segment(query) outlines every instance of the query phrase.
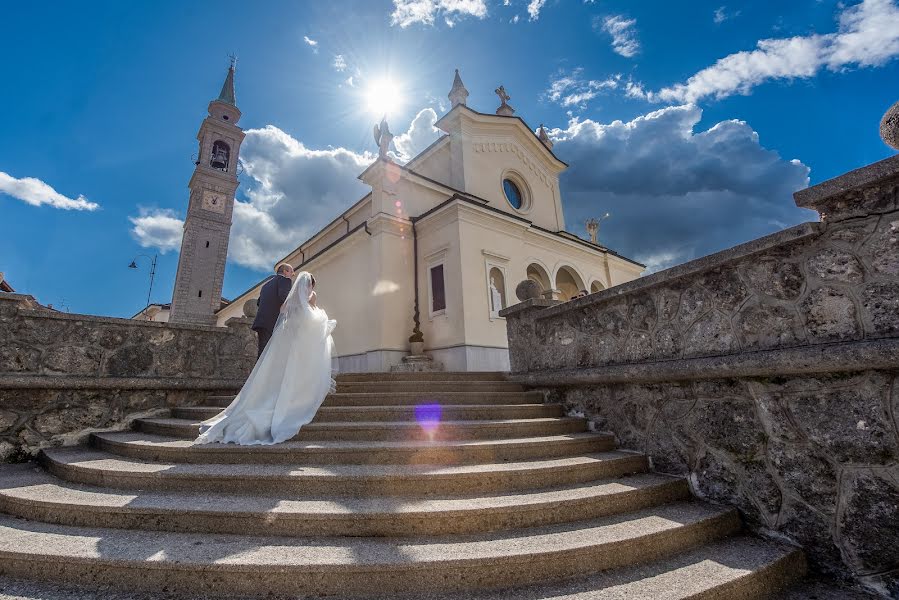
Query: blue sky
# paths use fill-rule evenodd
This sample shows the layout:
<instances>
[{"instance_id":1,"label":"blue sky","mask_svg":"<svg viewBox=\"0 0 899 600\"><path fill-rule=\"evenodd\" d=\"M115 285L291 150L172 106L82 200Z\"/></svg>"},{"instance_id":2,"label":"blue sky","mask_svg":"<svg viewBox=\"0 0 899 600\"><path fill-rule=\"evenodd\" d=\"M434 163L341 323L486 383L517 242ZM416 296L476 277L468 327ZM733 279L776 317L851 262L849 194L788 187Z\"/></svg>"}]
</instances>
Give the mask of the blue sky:
<instances>
[{"instance_id":1,"label":"blue sky","mask_svg":"<svg viewBox=\"0 0 899 600\"><path fill-rule=\"evenodd\" d=\"M493 89L503 83L518 114L534 127L544 122L556 141L556 153L573 166L561 181L569 230L582 235L584 218L611 212L599 235L608 246L660 269L815 217L794 207L791 192L893 154L877 136L879 118L899 96L899 7L896 0L767 2L582 0L400 0L335 2L122 3L13 3L0 26L0 115L0 268L15 288L70 311L128 317L143 306L147 289L147 260L138 272L125 268L135 255L160 253L153 301L170 300L197 130L224 77L230 52L238 55L237 96L247 137L224 294L232 298L263 277L272 263L365 193L356 176L372 158L370 90L375 81L390 79L403 101L389 116L399 161L434 140L433 120L445 111L454 68L460 68L472 108L490 113L498 105Z\"/></svg>"}]
</instances>

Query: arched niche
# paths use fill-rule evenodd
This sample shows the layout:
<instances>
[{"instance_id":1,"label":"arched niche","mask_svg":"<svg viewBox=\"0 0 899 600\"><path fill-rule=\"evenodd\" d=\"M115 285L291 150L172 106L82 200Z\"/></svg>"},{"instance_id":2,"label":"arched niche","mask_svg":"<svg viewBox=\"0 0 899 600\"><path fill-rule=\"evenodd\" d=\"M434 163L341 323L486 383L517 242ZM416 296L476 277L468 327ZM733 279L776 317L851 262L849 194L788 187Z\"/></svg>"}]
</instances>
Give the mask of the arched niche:
<instances>
[{"instance_id":1,"label":"arched niche","mask_svg":"<svg viewBox=\"0 0 899 600\"><path fill-rule=\"evenodd\" d=\"M490 314L492 318L499 316L499 311L507 307L505 277L503 272L499 267L493 266L489 269L488 276L488 299L490 310Z\"/></svg>"}]
</instances>

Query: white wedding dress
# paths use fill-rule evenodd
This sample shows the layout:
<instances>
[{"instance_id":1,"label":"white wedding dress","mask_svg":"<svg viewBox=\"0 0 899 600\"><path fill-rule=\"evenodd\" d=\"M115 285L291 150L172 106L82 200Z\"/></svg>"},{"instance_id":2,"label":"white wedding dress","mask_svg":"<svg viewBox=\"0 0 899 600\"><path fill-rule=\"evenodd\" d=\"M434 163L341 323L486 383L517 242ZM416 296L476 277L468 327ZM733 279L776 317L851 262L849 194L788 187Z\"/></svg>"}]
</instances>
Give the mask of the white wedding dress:
<instances>
[{"instance_id":1,"label":"white wedding dress","mask_svg":"<svg viewBox=\"0 0 899 600\"><path fill-rule=\"evenodd\" d=\"M229 406L216 416L202 423L197 443L236 443L242 445L276 444L290 439L296 435L301 427L311 421L328 393L334 391L336 386L331 372L331 355L333 348L331 334L337 322L329 319L324 310L310 305L311 275L302 271L297 277L284 304L271 338L240 392Z\"/></svg>"}]
</instances>

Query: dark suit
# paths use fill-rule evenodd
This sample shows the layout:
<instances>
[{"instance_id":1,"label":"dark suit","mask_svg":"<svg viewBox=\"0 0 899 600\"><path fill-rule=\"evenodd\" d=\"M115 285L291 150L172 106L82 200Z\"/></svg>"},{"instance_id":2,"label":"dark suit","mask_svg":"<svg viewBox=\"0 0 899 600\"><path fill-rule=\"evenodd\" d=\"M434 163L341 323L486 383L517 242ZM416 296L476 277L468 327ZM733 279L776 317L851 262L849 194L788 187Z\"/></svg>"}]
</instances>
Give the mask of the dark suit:
<instances>
[{"instance_id":1,"label":"dark suit","mask_svg":"<svg viewBox=\"0 0 899 600\"><path fill-rule=\"evenodd\" d=\"M291 279L281 275L276 275L262 286L257 303L257 313L251 328L257 332L258 340L258 355L260 355L271 337L282 305L286 300L292 285Z\"/></svg>"}]
</instances>

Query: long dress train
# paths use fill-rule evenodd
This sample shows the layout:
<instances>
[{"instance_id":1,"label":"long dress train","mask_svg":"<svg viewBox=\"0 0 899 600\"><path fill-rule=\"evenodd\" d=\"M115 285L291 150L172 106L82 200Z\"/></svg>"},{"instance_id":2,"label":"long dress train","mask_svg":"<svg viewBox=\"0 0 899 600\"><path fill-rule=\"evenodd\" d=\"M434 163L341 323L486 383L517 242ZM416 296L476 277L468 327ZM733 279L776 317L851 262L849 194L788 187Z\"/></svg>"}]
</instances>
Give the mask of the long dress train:
<instances>
[{"instance_id":1,"label":"long dress train","mask_svg":"<svg viewBox=\"0 0 899 600\"><path fill-rule=\"evenodd\" d=\"M240 392L229 406L216 416L202 423L196 443L236 443L242 445L276 444L290 439L296 435L301 427L311 421L328 393L334 391L335 385L331 369L331 356L333 348L332 332L337 322L330 320L324 310L310 305L308 300L312 286L310 273L302 272L298 276L284 304L284 309L278 319L272 336Z\"/></svg>"}]
</instances>

